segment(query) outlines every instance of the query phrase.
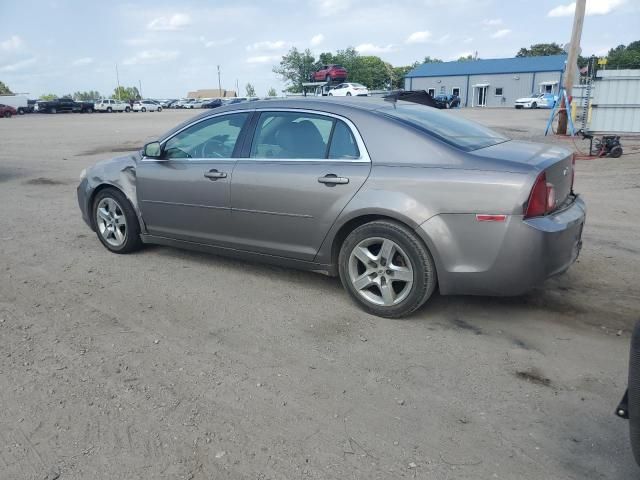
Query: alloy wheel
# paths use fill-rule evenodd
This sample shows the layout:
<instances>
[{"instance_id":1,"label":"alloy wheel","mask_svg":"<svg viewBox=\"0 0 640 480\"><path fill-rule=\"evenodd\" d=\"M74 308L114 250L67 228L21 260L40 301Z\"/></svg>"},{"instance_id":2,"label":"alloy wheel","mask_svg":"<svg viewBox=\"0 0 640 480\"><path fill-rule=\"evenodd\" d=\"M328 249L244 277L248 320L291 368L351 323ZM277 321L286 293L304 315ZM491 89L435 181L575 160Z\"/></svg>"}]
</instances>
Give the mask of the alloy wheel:
<instances>
[{"instance_id":1,"label":"alloy wheel","mask_svg":"<svg viewBox=\"0 0 640 480\"><path fill-rule=\"evenodd\" d=\"M414 281L413 268L408 256L398 244L388 238L374 237L365 239L356 245L350 254L348 267L349 279L356 292L367 301L376 305L385 306L394 306L405 300L411 291Z\"/></svg>"},{"instance_id":2,"label":"alloy wheel","mask_svg":"<svg viewBox=\"0 0 640 480\"><path fill-rule=\"evenodd\" d=\"M106 243L114 247L120 247L125 243L127 236L127 229L126 218L123 209L117 201L109 197L104 197L99 203L96 209L96 223L99 233Z\"/></svg>"}]
</instances>

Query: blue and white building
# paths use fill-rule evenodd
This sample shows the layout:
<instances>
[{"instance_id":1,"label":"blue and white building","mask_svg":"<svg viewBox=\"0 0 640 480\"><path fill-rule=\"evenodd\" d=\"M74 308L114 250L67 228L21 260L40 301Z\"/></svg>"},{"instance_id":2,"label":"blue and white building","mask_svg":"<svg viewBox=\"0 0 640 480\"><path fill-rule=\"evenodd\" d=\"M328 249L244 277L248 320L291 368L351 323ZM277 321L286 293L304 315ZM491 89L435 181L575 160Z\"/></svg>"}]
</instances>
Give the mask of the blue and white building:
<instances>
[{"instance_id":1,"label":"blue and white building","mask_svg":"<svg viewBox=\"0 0 640 480\"><path fill-rule=\"evenodd\" d=\"M425 63L410 71L405 78L405 90L425 90L434 95L443 94L457 94L461 100L461 106L474 107L513 107L515 100L538 92L558 94L563 81L567 56L563 55L524 57L436 63Z\"/></svg>"}]
</instances>

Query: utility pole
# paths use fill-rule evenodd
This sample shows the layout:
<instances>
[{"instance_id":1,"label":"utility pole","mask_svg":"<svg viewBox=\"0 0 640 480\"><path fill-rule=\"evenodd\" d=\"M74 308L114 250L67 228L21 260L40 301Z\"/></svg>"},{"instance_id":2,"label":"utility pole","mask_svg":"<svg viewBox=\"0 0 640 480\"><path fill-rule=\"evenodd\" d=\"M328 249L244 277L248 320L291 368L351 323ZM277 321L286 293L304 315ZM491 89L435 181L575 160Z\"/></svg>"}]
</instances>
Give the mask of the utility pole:
<instances>
[{"instance_id":1,"label":"utility pole","mask_svg":"<svg viewBox=\"0 0 640 480\"><path fill-rule=\"evenodd\" d=\"M120 100L120 88L119 77L118 68L117 64L115 64L116 74L117 82L118 100Z\"/></svg>"},{"instance_id":2,"label":"utility pole","mask_svg":"<svg viewBox=\"0 0 640 480\"><path fill-rule=\"evenodd\" d=\"M219 95L222 96L224 95L222 93L221 82L220 65L217 65L218 82L219 86Z\"/></svg>"},{"instance_id":3,"label":"utility pole","mask_svg":"<svg viewBox=\"0 0 640 480\"><path fill-rule=\"evenodd\" d=\"M567 98L571 96L572 92L572 87L575 80L578 56L580 52L580 43L584 20L586 5L586 0L576 0L576 3L572 33L569 48L564 80L564 88ZM567 129L568 113L569 105L565 105L564 96L559 100L561 101L558 120L557 134L566 135Z\"/></svg>"},{"instance_id":4,"label":"utility pole","mask_svg":"<svg viewBox=\"0 0 640 480\"><path fill-rule=\"evenodd\" d=\"M141 80L139 80L139 94L141 100L143 97L142 93Z\"/></svg>"},{"instance_id":5,"label":"utility pole","mask_svg":"<svg viewBox=\"0 0 640 480\"><path fill-rule=\"evenodd\" d=\"M239 96L239 81L240 80L236 79L236 97Z\"/></svg>"}]
</instances>

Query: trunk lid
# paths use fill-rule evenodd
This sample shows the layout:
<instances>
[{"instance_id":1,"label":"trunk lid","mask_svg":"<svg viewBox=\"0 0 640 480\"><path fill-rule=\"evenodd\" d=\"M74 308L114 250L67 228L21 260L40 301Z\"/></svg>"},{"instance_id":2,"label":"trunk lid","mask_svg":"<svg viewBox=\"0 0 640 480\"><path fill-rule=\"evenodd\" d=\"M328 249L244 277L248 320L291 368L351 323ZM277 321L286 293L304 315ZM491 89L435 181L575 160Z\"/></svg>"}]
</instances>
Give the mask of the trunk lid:
<instances>
[{"instance_id":1,"label":"trunk lid","mask_svg":"<svg viewBox=\"0 0 640 480\"><path fill-rule=\"evenodd\" d=\"M573 152L565 148L552 145L522 141L512 140L470 152L476 155L510 163L516 166L529 165L533 167L539 172L545 172L547 182L552 184L555 188L556 206L560 206L565 202L571 191L573 182Z\"/></svg>"}]
</instances>

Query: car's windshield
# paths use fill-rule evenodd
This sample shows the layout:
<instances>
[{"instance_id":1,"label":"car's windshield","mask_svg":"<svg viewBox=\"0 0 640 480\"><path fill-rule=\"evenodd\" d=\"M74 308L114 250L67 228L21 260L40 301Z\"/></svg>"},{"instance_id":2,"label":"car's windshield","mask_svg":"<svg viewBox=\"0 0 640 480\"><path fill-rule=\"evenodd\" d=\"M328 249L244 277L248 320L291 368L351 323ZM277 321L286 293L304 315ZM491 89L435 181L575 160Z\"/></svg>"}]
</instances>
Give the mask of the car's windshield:
<instances>
[{"instance_id":1,"label":"car's windshield","mask_svg":"<svg viewBox=\"0 0 640 480\"><path fill-rule=\"evenodd\" d=\"M394 105L385 106L377 111L411 125L453 146L466 151L471 151L508 141L508 138L488 128L474 122L461 118L456 114L440 111L434 108L399 101Z\"/></svg>"}]
</instances>

